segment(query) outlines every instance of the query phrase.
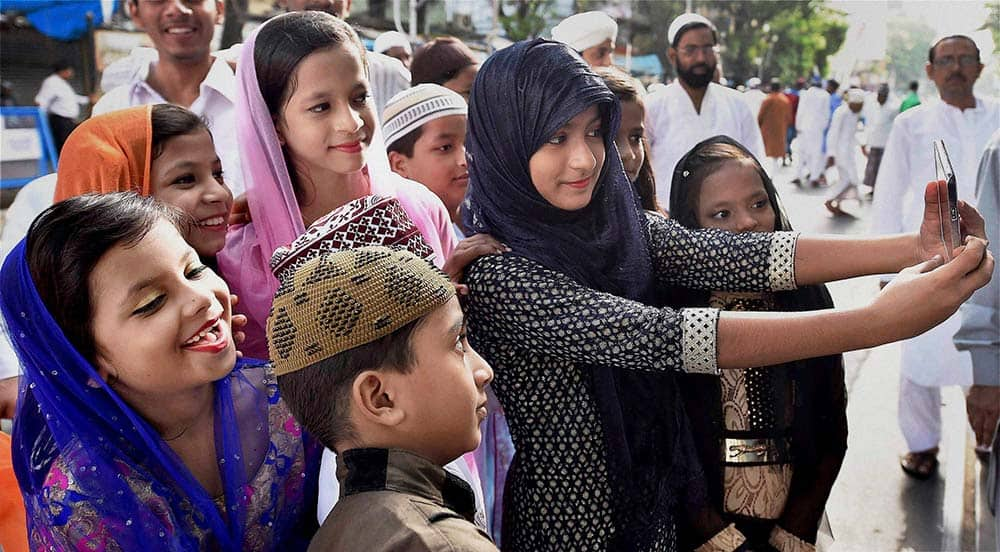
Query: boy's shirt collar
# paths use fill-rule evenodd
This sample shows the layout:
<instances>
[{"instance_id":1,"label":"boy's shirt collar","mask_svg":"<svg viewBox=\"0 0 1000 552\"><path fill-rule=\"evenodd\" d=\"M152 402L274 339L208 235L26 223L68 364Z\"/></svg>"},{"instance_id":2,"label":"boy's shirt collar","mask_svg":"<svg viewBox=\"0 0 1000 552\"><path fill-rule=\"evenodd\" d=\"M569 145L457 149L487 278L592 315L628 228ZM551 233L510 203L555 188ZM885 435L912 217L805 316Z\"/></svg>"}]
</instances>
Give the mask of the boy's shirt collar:
<instances>
[{"instance_id":1,"label":"boy's shirt collar","mask_svg":"<svg viewBox=\"0 0 1000 552\"><path fill-rule=\"evenodd\" d=\"M398 449L360 448L345 451L337 456L337 477L340 482L340 498L355 494L374 491L392 491L415 495L431 501L455 512L475 524L475 497L468 483L419 455Z\"/></svg>"}]
</instances>

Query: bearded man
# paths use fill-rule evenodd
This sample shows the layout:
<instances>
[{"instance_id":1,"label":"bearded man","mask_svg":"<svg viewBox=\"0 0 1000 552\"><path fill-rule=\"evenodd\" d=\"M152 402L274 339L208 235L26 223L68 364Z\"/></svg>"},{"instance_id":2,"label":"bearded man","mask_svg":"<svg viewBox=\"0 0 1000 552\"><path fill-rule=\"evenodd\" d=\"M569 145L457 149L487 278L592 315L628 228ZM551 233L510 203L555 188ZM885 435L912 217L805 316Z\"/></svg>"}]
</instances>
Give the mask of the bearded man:
<instances>
[{"instance_id":1,"label":"bearded man","mask_svg":"<svg viewBox=\"0 0 1000 552\"><path fill-rule=\"evenodd\" d=\"M726 135L738 141L759 159L764 159L764 145L756 117L738 92L712 82L713 76L719 63L718 55L717 32L713 24L701 15L690 13L678 16L668 28L668 56L677 74L676 81L646 97L646 125L654 171L657 176L657 197L661 205L669 204L671 182L675 165L687 151L702 140L717 135Z\"/></svg>"}]
</instances>

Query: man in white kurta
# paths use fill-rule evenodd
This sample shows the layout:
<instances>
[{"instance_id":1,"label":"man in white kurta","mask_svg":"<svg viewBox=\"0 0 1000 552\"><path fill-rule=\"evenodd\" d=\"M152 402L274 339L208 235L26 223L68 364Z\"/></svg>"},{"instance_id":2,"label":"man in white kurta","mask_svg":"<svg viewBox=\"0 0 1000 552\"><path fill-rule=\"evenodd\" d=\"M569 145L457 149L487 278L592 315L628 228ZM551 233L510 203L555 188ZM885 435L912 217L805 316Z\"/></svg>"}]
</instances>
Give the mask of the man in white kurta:
<instances>
[{"instance_id":1,"label":"man in white kurta","mask_svg":"<svg viewBox=\"0 0 1000 552\"><path fill-rule=\"evenodd\" d=\"M834 112L828 132L827 147L827 166L835 166L839 179L831 188L825 203L826 208L835 215L848 215L839 208L843 199L859 199L858 186L860 182L857 169L856 158L860 150L860 144L857 139L857 130L860 119L860 113L864 104L864 92L858 88L852 88L847 91L847 101L841 104Z\"/></svg>"},{"instance_id":2,"label":"man in white kurta","mask_svg":"<svg viewBox=\"0 0 1000 552\"><path fill-rule=\"evenodd\" d=\"M763 141L756 118L739 92L711 82L717 63L716 29L707 19L696 14L683 14L670 25L668 37L671 43L668 53L678 75L676 81L646 97L646 128L649 141L652 165L656 176L656 194L660 205L669 205L670 189L674 167L683 155L699 142L716 135L726 135L738 141L759 159L764 159Z\"/></svg>"},{"instance_id":3,"label":"man in white kurta","mask_svg":"<svg viewBox=\"0 0 1000 552\"><path fill-rule=\"evenodd\" d=\"M814 79L808 89L800 93L799 102L795 120L796 136L796 177L792 182L798 185L808 182L814 186L818 186L819 177L823 174L825 163L825 158L823 154L823 139L830 115L830 94L822 88L819 79Z\"/></svg>"},{"instance_id":4,"label":"man in white kurta","mask_svg":"<svg viewBox=\"0 0 1000 552\"><path fill-rule=\"evenodd\" d=\"M963 36L952 36L937 41L931 51L926 68L927 75L937 86L941 101L923 104L898 115L891 130L876 183L873 207L873 233L884 234L916 231L922 220L923 193L925 184L936 179L932 145L934 139L944 140L954 167L959 198L974 205L977 168L983 151L991 135L1000 125L1000 105L994 99L974 96L973 86L982 70L978 49L972 40ZM956 315L921 336L902 342L901 377L899 400L899 423L910 451L902 463L914 465L913 459L936 454L941 435L940 420L940 387L944 385L971 385L972 371L968 353L956 350L951 339L960 326L960 315Z\"/></svg>"}]
</instances>

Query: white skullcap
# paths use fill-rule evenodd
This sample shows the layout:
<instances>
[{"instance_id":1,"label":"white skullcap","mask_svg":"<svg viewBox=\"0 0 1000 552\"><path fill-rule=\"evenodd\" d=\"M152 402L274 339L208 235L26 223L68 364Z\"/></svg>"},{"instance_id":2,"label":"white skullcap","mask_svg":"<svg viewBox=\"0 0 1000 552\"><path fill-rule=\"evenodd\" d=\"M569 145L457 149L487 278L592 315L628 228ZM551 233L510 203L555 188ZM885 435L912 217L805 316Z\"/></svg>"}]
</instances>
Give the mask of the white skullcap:
<instances>
[{"instance_id":1,"label":"white skullcap","mask_svg":"<svg viewBox=\"0 0 1000 552\"><path fill-rule=\"evenodd\" d=\"M396 141L430 121L452 115L467 115L468 107L464 98L456 92L438 84L424 83L398 93L388 101L383 112L383 129L385 146L389 147Z\"/></svg>"},{"instance_id":2,"label":"white skullcap","mask_svg":"<svg viewBox=\"0 0 1000 552\"><path fill-rule=\"evenodd\" d=\"M848 103L864 103L864 91L859 88L849 88L846 94L846 99Z\"/></svg>"},{"instance_id":3,"label":"white skullcap","mask_svg":"<svg viewBox=\"0 0 1000 552\"><path fill-rule=\"evenodd\" d=\"M412 55L412 47L406 35L396 31L389 31L379 35L374 42L373 51L377 53L384 53L388 50L394 47L402 47L408 53Z\"/></svg>"},{"instance_id":4,"label":"white skullcap","mask_svg":"<svg viewBox=\"0 0 1000 552\"><path fill-rule=\"evenodd\" d=\"M686 13L675 18L668 28L668 43L672 46L676 46L675 41L680 30L688 25L697 24L701 24L707 26L714 32L717 28L705 17L695 13Z\"/></svg>"},{"instance_id":5,"label":"white skullcap","mask_svg":"<svg viewBox=\"0 0 1000 552\"><path fill-rule=\"evenodd\" d=\"M616 21L604 12L596 11L590 11L573 15L565 19L552 29L552 39L564 43L579 52L591 47L596 46L609 39L613 46L616 40L618 29Z\"/></svg>"}]
</instances>

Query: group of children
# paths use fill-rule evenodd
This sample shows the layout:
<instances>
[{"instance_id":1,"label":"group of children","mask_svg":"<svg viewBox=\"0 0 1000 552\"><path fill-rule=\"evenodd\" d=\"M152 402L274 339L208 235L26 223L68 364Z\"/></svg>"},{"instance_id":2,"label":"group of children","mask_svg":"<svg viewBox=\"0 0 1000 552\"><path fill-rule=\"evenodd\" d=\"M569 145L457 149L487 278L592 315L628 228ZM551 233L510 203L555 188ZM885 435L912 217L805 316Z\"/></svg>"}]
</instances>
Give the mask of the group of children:
<instances>
[{"instance_id":1,"label":"group of children","mask_svg":"<svg viewBox=\"0 0 1000 552\"><path fill-rule=\"evenodd\" d=\"M643 100L628 78L609 71L596 74L564 44L542 40L520 42L491 56L482 66L440 77L469 80L468 98L435 83L417 86L389 100L380 125L371 107L364 47L349 25L323 12L299 12L270 19L245 43L239 63L237 129L211 128L182 108L160 105L122 110L86 121L68 140L59 171L55 206L43 213L4 264L2 310L24 368L12 447L32 546L46 549L405 550L646 550L758 548L810 550L847 439L839 352L911 336L937 323L989 278L993 260L976 237L944 268L922 236L837 240L792 234L774 187L751 154L723 137L701 143L677 166L668 221L657 201L643 133ZM922 265L864 309L741 316L727 310L812 311L832 307L822 282ZM228 226L233 201L212 144L212 133L238 132L250 223ZM969 233L982 235L982 221L973 209L962 207ZM929 298L917 313L903 308L914 295ZM956 294L924 294L944 283Z\"/></svg>"}]
</instances>

